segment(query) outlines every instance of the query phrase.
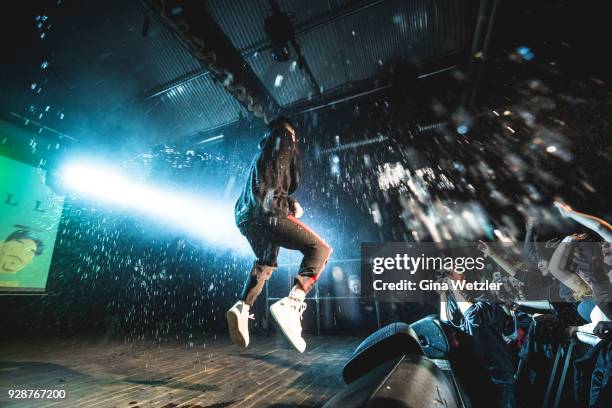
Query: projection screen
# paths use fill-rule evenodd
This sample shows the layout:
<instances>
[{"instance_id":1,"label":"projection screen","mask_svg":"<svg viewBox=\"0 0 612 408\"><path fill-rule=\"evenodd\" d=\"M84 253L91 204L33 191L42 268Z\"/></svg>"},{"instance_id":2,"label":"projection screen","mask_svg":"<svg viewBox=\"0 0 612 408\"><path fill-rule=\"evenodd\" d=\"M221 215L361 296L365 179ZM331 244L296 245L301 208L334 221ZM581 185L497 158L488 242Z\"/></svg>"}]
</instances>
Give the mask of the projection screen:
<instances>
[{"instance_id":1,"label":"projection screen","mask_svg":"<svg viewBox=\"0 0 612 408\"><path fill-rule=\"evenodd\" d=\"M46 285L64 200L64 198L55 194L46 184L46 171L0 155L0 292L44 292Z\"/></svg>"}]
</instances>

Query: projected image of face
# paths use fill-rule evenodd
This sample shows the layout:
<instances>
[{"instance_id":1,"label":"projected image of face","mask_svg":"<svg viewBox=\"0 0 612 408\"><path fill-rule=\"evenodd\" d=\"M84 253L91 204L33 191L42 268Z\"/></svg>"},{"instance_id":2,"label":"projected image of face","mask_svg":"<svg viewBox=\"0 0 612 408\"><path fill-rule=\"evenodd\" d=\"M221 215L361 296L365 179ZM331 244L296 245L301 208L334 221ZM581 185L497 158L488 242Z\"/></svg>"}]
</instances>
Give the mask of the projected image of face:
<instances>
[{"instance_id":1,"label":"projected image of face","mask_svg":"<svg viewBox=\"0 0 612 408\"><path fill-rule=\"evenodd\" d=\"M36 256L42 254L43 248L42 242L32 235L31 231L23 230L18 230L8 236L6 240L0 244L0 273L16 273L31 264Z\"/></svg>"}]
</instances>

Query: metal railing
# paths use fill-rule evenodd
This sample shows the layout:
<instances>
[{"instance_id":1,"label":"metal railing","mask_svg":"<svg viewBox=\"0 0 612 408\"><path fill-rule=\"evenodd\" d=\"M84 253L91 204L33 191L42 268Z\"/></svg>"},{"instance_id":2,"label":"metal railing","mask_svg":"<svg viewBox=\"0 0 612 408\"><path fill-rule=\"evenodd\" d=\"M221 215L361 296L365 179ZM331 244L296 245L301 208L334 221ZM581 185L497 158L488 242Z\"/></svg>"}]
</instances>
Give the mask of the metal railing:
<instances>
[{"instance_id":1,"label":"metal railing","mask_svg":"<svg viewBox=\"0 0 612 408\"><path fill-rule=\"evenodd\" d=\"M320 290L318 285L314 285L313 295L305 297L305 301L314 301L315 305L316 325L316 334L321 335L321 301L342 300L367 300L373 303L376 316L376 323L378 328L381 328L381 315L379 303L375 297L362 297L358 295L354 296L320 296ZM270 335L270 316L269 307L271 302L277 301L285 297L271 297L269 291L269 281L265 286L265 305L266 333ZM335 260L329 263L338 264L354 262L360 262L360 258L351 258L349 259ZM294 266L299 266L299 263L288 263L284 264L280 264L278 269Z\"/></svg>"}]
</instances>

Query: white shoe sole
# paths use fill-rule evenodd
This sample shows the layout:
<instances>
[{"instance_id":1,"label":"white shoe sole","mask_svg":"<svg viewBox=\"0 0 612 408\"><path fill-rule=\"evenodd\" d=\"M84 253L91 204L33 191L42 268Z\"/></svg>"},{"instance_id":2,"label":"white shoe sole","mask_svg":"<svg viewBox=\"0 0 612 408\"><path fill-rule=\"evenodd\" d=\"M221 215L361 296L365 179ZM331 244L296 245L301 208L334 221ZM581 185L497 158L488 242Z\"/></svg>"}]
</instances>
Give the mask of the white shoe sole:
<instances>
[{"instance_id":1,"label":"white shoe sole","mask_svg":"<svg viewBox=\"0 0 612 408\"><path fill-rule=\"evenodd\" d=\"M238 328L238 316L234 311L230 310L226 313L226 317L228 325L230 337L232 342L236 345L242 348L246 348L248 345L248 341L243 335Z\"/></svg>"},{"instance_id":2,"label":"white shoe sole","mask_svg":"<svg viewBox=\"0 0 612 408\"><path fill-rule=\"evenodd\" d=\"M280 322L278 316L277 318L276 310L275 305L276 307L276 303L271 306L270 307L270 311L272 316L281 330L281 331L285 337L294 348L294 349L300 353L304 353L306 346L305 341L302 341L302 343L298 344L292 341L292 340L285 330L284 331L284 327Z\"/></svg>"}]
</instances>

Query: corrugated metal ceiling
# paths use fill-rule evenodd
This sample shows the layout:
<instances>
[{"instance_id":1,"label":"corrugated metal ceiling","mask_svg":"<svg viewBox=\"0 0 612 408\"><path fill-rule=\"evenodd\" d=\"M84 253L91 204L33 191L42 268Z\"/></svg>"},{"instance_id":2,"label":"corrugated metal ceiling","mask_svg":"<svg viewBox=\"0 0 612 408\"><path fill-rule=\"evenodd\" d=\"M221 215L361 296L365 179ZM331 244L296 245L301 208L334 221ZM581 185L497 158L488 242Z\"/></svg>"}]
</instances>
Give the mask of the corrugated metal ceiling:
<instances>
[{"instance_id":1,"label":"corrugated metal ceiling","mask_svg":"<svg viewBox=\"0 0 612 408\"><path fill-rule=\"evenodd\" d=\"M442 56L466 47L473 29L471 22L475 15L474 1L426 0L390 0L373 2L373 7L317 27L298 36L305 57L323 91L371 77L380 72L384 64L395 58L404 58L419 63ZM264 19L270 13L267 0L234 1L212 0L209 5L212 14L236 47L246 53L256 44L261 44L266 38L263 28ZM296 68L293 62L281 63L275 62L269 49L245 57L268 90L281 105L285 106L313 95L314 91L302 71ZM361 4L365 2L336 1L279 1L282 10L296 16L296 26L315 21L351 3Z\"/></svg>"},{"instance_id":2,"label":"corrugated metal ceiling","mask_svg":"<svg viewBox=\"0 0 612 408\"><path fill-rule=\"evenodd\" d=\"M165 127L177 136L184 136L233 122L238 119L240 112L244 110L240 104L219 84L208 75L200 75L196 79L185 82L151 98L144 98L144 104L150 119ZM190 72L200 72L203 68L176 36L156 18L152 18L147 42L149 59L148 64L151 73L156 79L155 84L142 90L146 92L150 89L168 84ZM147 9L142 5L142 19L148 13Z\"/></svg>"},{"instance_id":3,"label":"corrugated metal ceiling","mask_svg":"<svg viewBox=\"0 0 612 408\"><path fill-rule=\"evenodd\" d=\"M384 65L395 58L404 58L419 64L467 47L473 28L476 1L424 0L353 1L349 0L278 0L281 9L295 17L295 25L302 34L298 36L305 58L320 86L322 92L378 75L384 69ZM209 0L208 5L210 12L270 93L282 107L312 97L315 93L303 71L298 68L294 58L288 62L275 62L263 28L265 18L270 14L269 0ZM171 125L175 132L193 133L235 121L245 109L208 75L184 83L145 102L152 117ZM201 70L200 66L173 34L154 20L149 35L150 68L159 85L170 83L190 72ZM326 22L326 18L352 6L365 6L363 10Z\"/></svg>"},{"instance_id":4,"label":"corrugated metal ceiling","mask_svg":"<svg viewBox=\"0 0 612 408\"><path fill-rule=\"evenodd\" d=\"M178 138L236 121L244 109L223 87L210 77L172 31L153 17L147 36L141 34L144 17L150 13L142 0L113 0L94 8L79 2L71 3L65 24L59 26L51 38L58 38L57 49L49 70L55 69L57 79L46 86L47 104L59 108L76 118L72 130L66 122L49 118L47 125L59 128L68 134L81 132L85 117L93 124L99 119L91 114L93 106L103 121L141 121L140 113L145 115L145 126L156 130L161 137ZM476 0L296 0L279 0L281 9L295 16L295 25L304 56L323 92L377 75L391 59L401 57L421 62L467 47L473 28ZM213 16L273 97L282 107L307 99L315 93L312 86L295 62L279 63L273 60L263 27L265 18L270 13L268 0L211 0L207 3ZM124 117L110 114L125 111Z\"/></svg>"}]
</instances>

